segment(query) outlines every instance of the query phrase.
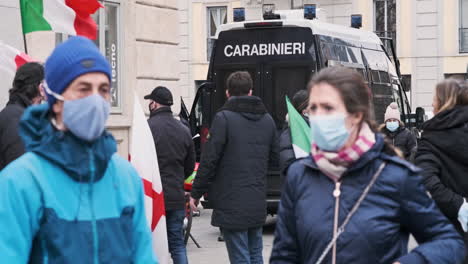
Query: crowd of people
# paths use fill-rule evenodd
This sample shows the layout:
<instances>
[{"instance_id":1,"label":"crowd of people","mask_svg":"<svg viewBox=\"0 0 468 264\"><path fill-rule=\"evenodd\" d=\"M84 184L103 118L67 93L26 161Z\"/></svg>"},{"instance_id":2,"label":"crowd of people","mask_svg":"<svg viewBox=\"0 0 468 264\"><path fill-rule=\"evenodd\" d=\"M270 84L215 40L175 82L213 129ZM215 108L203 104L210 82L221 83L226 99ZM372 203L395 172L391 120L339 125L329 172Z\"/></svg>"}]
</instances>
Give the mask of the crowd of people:
<instances>
[{"instance_id":1,"label":"crowd of people","mask_svg":"<svg viewBox=\"0 0 468 264\"><path fill-rule=\"evenodd\" d=\"M226 102L214 117L208 138L201 154L200 165L190 194L184 193L183 180L193 173L196 157L190 129L172 114L173 97L168 87L157 86L147 97L150 115L148 122L154 140L164 194L167 233L170 254L174 263L188 263L183 233L187 194L193 210L197 210L200 198L208 192L213 209L211 225L221 228L231 263L263 264L263 227L266 217L266 176L271 165L279 160L283 184L270 263L467 263L468 229L468 181L465 176L468 169L468 86L466 81L448 79L435 86L433 104L435 116L422 125L422 133L419 139L405 126L396 101L387 107L382 125L373 121L372 92L358 72L342 67L329 67L315 74L306 87L293 96L292 104L309 126L311 143L310 156L297 159L292 148L290 126L278 135L275 122L260 98L252 95L254 85L249 72L233 72L226 80ZM43 65L29 62L17 70L7 105L0 113L0 263L159 263L152 248L151 234L145 215L142 182L137 172L128 162L116 154L116 141L105 127L110 111L110 89L111 67L92 41L75 36L57 47ZM409 235L416 239L419 245L408 253Z\"/></svg>"}]
</instances>

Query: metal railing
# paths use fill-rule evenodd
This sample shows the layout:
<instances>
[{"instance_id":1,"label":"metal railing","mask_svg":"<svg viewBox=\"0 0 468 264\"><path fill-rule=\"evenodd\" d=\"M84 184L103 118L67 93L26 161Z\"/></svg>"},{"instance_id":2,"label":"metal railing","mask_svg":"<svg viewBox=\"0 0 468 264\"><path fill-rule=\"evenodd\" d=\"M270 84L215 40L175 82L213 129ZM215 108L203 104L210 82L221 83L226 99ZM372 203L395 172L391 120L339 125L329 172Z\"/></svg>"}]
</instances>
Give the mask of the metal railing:
<instances>
[{"instance_id":1,"label":"metal railing","mask_svg":"<svg viewBox=\"0 0 468 264\"><path fill-rule=\"evenodd\" d=\"M468 53L468 28L459 28L459 52L462 53Z\"/></svg>"}]
</instances>

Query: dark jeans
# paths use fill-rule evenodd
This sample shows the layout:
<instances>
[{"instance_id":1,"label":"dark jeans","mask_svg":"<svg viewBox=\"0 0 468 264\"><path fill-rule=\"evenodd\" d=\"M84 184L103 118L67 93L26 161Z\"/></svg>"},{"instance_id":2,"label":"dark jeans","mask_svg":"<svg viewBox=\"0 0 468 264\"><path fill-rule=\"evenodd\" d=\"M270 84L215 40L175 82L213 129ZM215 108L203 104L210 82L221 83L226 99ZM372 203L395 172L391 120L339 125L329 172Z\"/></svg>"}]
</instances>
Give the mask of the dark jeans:
<instances>
[{"instance_id":1,"label":"dark jeans","mask_svg":"<svg viewBox=\"0 0 468 264\"><path fill-rule=\"evenodd\" d=\"M244 230L238 230L222 229L230 261L233 264L263 264L262 249L263 249L262 232L262 226L257 228L252 228Z\"/></svg>"},{"instance_id":2,"label":"dark jeans","mask_svg":"<svg viewBox=\"0 0 468 264\"><path fill-rule=\"evenodd\" d=\"M168 240L169 249L174 264L184 264L188 263L186 248L184 243L183 230L183 223L185 216L185 209L179 210L166 210L166 221Z\"/></svg>"}]
</instances>

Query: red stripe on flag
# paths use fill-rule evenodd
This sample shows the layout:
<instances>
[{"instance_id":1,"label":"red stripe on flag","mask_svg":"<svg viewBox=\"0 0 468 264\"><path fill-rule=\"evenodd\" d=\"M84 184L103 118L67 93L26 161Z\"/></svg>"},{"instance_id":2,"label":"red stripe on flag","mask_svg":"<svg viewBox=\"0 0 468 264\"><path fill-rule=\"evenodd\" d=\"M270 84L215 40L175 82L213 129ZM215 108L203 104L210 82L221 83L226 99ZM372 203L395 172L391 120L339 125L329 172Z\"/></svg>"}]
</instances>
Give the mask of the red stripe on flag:
<instances>
[{"instance_id":1,"label":"red stripe on flag","mask_svg":"<svg viewBox=\"0 0 468 264\"><path fill-rule=\"evenodd\" d=\"M77 35L86 37L94 41L97 37L97 26L93 19L90 16L86 17L81 17L81 16L77 14L76 19L75 17L74 25Z\"/></svg>"},{"instance_id":2,"label":"red stripe on flag","mask_svg":"<svg viewBox=\"0 0 468 264\"><path fill-rule=\"evenodd\" d=\"M152 186L152 182L149 181L145 179L141 179L143 180L145 194L153 200L153 208L152 217L151 230L154 231L160 219L165 213L164 197L162 191L161 193L155 192Z\"/></svg>"},{"instance_id":3,"label":"red stripe on flag","mask_svg":"<svg viewBox=\"0 0 468 264\"><path fill-rule=\"evenodd\" d=\"M75 12L79 13L94 14L99 8L103 8L104 6L97 0L66 0L66 5L73 9Z\"/></svg>"},{"instance_id":4,"label":"red stripe on flag","mask_svg":"<svg viewBox=\"0 0 468 264\"><path fill-rule=\"evenodd\" d=\"M75 11L76 15L74 23L74 27L76 31L77 35L86 37L93 40L97 39L97 25L90 15L94 14L99 8L104 7L96 0L65 0L66 5L73 9Z\"/></svg>"},{"instance_id":5,"label":"red stripe on flag","mask_svg":"<svg viewBox=\"0 0 468 264\"><path fill-rule=\"evenodd\" d=\"M20 53L19 55L15 56L14 61L15 59L16 69L16 70L20 67L26 63L35 61L30 57L30 56L24 53Z\"/></svg>"}]
</instances>

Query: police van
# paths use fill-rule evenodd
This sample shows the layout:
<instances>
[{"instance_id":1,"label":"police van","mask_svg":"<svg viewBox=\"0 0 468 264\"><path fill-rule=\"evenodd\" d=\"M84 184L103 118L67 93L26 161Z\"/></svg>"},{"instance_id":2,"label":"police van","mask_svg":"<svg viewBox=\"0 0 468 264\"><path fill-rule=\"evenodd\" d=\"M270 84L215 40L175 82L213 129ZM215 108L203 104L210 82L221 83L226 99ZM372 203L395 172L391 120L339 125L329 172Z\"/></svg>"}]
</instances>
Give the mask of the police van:
<instances>
[{"instance_id":1,"label":"police van","mask_svg":"<svg viewBox=\"0 0 468 264\"><path fill-rule=\"evenodd\" d=\"M240 70L249 72L254 82L253 95L260 97L276 123L279 133L285 126L285 117L287 113L285 96L291 97L298 91L305 88L311 77L322 68L339 65L353 69L361 74L372 90L375 119L381 123L387 106L392 102L398 102L404 121L411 110L405 92L402 88L397 71L380 38L372 32L323 22L316 19L307 19L307 13L302 10L291 10L273 14L273 18L256 21L242 21L221 25L216 34L206 82L199 87L188 118L193 135L201 135L195 140L198 160L208 135L210 126L214 116L226 101L226 80L231 73ZM281 182L280 172L277 166L270 169L267 180L267 197L268 211L271 215L276 213L280 196Z\"/></svg>"}]
</instances>

